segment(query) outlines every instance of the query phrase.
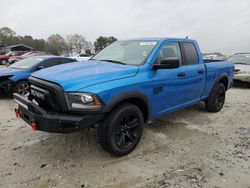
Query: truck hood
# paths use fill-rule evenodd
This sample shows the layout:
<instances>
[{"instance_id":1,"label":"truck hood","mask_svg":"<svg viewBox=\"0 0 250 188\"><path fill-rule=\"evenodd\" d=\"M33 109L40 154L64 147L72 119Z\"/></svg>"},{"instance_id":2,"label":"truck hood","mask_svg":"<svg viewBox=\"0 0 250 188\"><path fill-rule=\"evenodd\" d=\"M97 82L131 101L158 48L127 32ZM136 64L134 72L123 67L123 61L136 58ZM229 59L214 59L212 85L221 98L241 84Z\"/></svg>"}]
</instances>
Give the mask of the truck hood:
<instances>
[{"instance_id":1,"label":"truck hood","mask_svg":"<svg viewBox=\"0 0 250 188\"><path fill-rule=\"evenodd\" d=\"M0 68L0 76L11 76L19 72L25 71L21 69L16 69L8 67L4 67L6 68Z\"/></svg>"},{"instance_id":2,"label":"truck hood","mask_svg":"<svg viewBox=\"0 0 250 188\"><path fill-rule=\"evenodd\" d=\"M91 61L71 63L66 64L52 67L35 72L31 76L41 79L56 83L62 86L65 91L77 91L83 88L93 85L110 81L130 77L135 76L139 68L137 66L133 66L117 64L108 62L100 61L95 61L91 60Z\"/></svg>"}]
</instances>

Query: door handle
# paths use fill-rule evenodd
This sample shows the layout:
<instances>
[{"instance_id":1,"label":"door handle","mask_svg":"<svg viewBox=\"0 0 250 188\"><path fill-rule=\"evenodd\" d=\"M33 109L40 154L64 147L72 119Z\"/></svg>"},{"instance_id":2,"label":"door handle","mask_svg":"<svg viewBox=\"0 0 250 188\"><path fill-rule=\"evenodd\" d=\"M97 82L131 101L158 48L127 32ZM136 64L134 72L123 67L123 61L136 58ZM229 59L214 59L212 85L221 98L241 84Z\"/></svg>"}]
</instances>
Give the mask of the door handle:
<instances>
[{"instance_id":1,"label":"door handle","mask_svg":"<svg viewBox=\"0 0 250 188\"><path fill-rule=\"evenodd\" d=\"M206 71L203 69L202 69L198 70L199 75L200 74L202 74Z\"/></svg>"},{"instance_id":2,"label":"door handle","mask_svg":"<svg viewBox=\"0 0 250 188\"><path fill-rule=\"evenodd\" d=\"M177 75L178 77L182 77L186 76L186 73L184 72L179 73Z\"/></svg>"}]
</instances>

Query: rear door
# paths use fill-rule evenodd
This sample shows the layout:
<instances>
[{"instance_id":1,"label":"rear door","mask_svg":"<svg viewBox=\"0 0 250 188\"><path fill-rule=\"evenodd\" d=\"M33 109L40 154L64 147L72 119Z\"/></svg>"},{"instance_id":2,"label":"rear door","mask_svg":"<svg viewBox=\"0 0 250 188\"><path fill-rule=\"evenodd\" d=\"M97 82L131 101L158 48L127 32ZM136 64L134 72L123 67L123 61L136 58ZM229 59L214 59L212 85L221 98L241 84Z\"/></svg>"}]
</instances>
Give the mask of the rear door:
<instances>
[{"instance_id":1,"label":"rear door","mask_svg":"<svg viewBox=\"0 0 250 188\"><path fill-rule=\"evenodd\" d=\"M203 92L205 84L206 72L204 63L203 63L202 59L199 58L197 49L194 43L192 42L182 42L181 45L181 49L183 56L183 65L185 76L182 77L186 79L188 87L186 87L185 92L185 99L187 103L193 103L191 102L199 101Z\"/></svg>"}]
</instances>

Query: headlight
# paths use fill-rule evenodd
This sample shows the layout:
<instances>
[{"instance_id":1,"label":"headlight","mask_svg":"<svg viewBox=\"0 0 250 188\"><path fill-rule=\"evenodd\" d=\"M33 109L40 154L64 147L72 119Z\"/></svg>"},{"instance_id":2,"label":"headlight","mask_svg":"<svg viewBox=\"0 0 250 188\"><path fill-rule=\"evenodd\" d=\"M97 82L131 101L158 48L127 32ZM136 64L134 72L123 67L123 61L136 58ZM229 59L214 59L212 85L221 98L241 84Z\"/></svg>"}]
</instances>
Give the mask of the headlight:
<instances>
[{"instance_id":1,"label":"headlight","mask_svg":"<svg viewBox=\"0 0 250 188\"><path fill-rule=\"evenodd\" d=\"M102 108L102 104L99 98L94 95L95 94L83 93L66 93L66 96L69 109L74 110L98 110Z\"/></svg>"}]
</instances>

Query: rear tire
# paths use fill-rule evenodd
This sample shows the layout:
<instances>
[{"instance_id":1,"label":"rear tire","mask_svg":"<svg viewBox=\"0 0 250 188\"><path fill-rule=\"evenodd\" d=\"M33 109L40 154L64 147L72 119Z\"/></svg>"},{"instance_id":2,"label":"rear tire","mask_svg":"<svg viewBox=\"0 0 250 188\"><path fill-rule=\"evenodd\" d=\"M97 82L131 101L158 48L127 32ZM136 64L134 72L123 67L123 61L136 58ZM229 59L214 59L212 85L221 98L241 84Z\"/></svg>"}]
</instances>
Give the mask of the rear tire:
<instances>
[{"instance_id":1,"label":"rear tire","mask_svg":"<svg viewBox=\"0 0 250 188\"><path fill-rule=\"evenodd\" d=\"M224 84L220 83L213 89L213 90L210 97L205 102L206 110L210 112L219 112L222 108L223 106L225 101L226 91Z\"/></svg>"},{"instance_id":2,"label":"rear tire","mask_svg":"<svg viewBox=\"0 0 250 188\"><path fill-rule=\"evenodd\" d=\"M1 60L0 63L0 65L7 65L8 63L8 61L6 60Z\"/></svg>"},{"instance_id":3,"label":"rear tire","mask_svg":"<svg viewBox=\"0 0 250 188\"><path fill-rule=\"evenodd\" d=\"M100 144L104 150L115 156L123 156L128 154L133 151L139 142L141 138L143 132L144 124L143 115L140 109L136 106L132 104L125 103L117 107L109 114L107 116L103 122L98 128L98 135Z\"/></svg>"},{"instance_id":4,"label":"rear tire","mask_svg":"<svg viewBox=\"0 0 250 188\"><path fill-rule=\"evenodd\" d=\"M28 81L20 81L19 84L18 82L14 88L13 93L17 93L23 96L27 95L29 92L30 85Z\"/></svg>"}]
</instances>

